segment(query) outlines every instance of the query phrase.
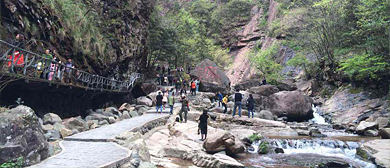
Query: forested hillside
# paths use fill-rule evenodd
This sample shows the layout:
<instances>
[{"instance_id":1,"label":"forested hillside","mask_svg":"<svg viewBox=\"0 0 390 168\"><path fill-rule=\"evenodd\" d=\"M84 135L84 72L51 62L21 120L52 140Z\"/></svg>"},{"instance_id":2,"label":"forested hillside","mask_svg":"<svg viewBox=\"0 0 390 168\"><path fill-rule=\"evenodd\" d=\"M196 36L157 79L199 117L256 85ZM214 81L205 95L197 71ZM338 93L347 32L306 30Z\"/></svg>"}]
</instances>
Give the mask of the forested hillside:
<instances>
[{"instance_id":1,"label":"forested hillside","mask_svg":"<svg viewBox=\"0 0 390 168\"><path fill-rule=\"evenodd\" d=\"M362 86L370 86L388 91L389 77L389 59L390 7L390 2L385 0L317 0L313 1L307 0L279 0L275 1L261 0L241 0L219 1L198 0L186 1L170 1L160 0L155 7L149 27L150 32L148 66L155 65L156 60L174 62L174 65L194 64L206 58L213 60L225 69L229 69L229 65L234 61L234 55L229 54L238 49L237 44L241 37L239 32L250 20L253 15L250 10L256 5L262 9L262 17L258 18L258 27L272 43L265 45L266 40L258 40L247 55L252 61L252 65L272 82L276 82L286 76L294 76L298 74L291 72L286 72L285 67L289 66L298 67L306 72L306 79L314 79L336 85L343 83L352 83ZM270 2L275 3L276 9L272 9L274 19L269 23L269 12ZM285 50L293 52L292 56L284 59Z\"/></svg>"}]
</instances>

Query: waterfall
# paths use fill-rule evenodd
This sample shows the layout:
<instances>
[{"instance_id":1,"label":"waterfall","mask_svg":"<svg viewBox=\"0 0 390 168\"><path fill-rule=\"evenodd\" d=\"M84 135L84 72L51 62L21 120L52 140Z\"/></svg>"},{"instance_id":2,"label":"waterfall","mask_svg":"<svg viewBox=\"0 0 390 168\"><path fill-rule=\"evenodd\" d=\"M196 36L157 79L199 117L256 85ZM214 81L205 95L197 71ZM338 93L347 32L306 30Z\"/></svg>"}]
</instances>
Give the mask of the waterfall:
<instances>
[{"instance_id":1,"label":"waterfall","mask_svg":"<svg viewBox=\"0 0 390 168\"><path fill-rule=\"evenodd\" d=\"M326 125L328 124L325 120L325 118L321 116L319 112L320 112L319 108L316 106L312 105L313 114L314 118L310 120L310 121L314 123Z\"/></svg>"}]
</instances>

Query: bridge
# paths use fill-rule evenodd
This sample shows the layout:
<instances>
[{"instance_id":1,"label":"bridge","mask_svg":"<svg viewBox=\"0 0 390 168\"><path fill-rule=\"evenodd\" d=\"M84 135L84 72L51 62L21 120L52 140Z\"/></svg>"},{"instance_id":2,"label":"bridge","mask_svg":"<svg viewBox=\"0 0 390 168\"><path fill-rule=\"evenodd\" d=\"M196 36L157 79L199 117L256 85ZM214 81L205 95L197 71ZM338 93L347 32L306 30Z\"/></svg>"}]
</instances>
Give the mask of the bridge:
<instances>
[{"instance_id":1,"label":"bridge","mask_svg":"<svg viewBox=\"0 0 390 168\"><path fill-rule=\"evenodd\" d=\"M130 92L134 86L137 79L143 78L142 74L138 73L132 73L127 81L121 81L92 74L76 68L68 67L64 64L47 58L42 55L37 54L1 40L0 41L0 66L1 64L0 74L11 78L12 79L23 79L27 82L33 81L50 83L49 85L65 86L81 88L87 90L111 92ZM42 79L41 76L45 76Z\"/></svg>"}]
</instances>

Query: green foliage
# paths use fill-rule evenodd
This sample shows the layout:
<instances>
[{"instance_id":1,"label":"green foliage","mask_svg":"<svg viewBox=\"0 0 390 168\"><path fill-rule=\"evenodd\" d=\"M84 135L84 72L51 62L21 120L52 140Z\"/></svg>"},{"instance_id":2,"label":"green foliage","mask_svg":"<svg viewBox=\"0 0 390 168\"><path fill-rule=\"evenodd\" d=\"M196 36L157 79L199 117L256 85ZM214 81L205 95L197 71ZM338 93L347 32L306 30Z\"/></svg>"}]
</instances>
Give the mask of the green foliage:
<instances>
[{"instance_id":1,"label":"green foliage","mask_svg":"<svg viewBox=\"0 0 390 168\"><path fill-rule=\"evenodd\" d=\"M304 71L308 79L314 76L316 76L317 69L316 68L316 64L312 62L311 62L307 59L306 55L301 52L297 52L299 53L296 53L295 57L294 57L287 62L287 64L288 66L301 67Z\"/></svg>"},{"instance_id":2,"label":"green foliage","mask_svg":"<svg viewBox=\"0 0 390 168\"><path fill-rule=\"evenodd\" d=\"M24 161L23 157L19 157L16 159L7 161L1 164L0 163L0 168L21 168L23 167L23 163Z\"/></svg>"},{"instance_id":3,"label":"green foliage","mask_svg":"<svg viewBox=\"0 0 390 168\"><path fill-rule=\"evenodd\" d=\"M251 142L253 142L263 139L263 136L262 135L257 133L254 133L248 137Z\"/></svg>"},{"instance_id":4,"label":"green foliage","mask_svg":"<svg viewBox=\"0 0 390 168\"><path fill-rule=\"evenodd\" d=\"M280 45L276 43L271 46L271 47L264 51L255 51L251 53L251 58L254 64L257 68L259 70L260 70L270 83L277 83L277 82L281 77L280 71L282 70L282 66L276 62L275 58L279 52Z\"/></svg>"},{"instance_id":5,"label":"green foliage","mask_svg":"<svg viewBox=\"0 0 390 168\"><path fill-rule=\"evenodd\" d=\"M301 51L309 48L317 56L317 61L313 66L307 67L308 71L314 72L316 78L320 80L336 81L344 78L343 74L355 81L367 80L378 84L385 82L389 83L389 75L384 71L388 71L388 65L390 61L390 40L388 40L390 36L390 4L388 0L316 0L312 1L302 0L277 0L280 5L278 18L274 22L270 24L269 31L270 36L276 36L282 33L286 33L290 41L299 41L303 43L294 47L294 50ZM302 60L296 62L302 62Z\"/></svg>"},{"instance_id":6,"label":"green foliage","mask_svg":"<svg viewBox=\"0 0 390 168\"><path fill-rule=\"evenodd\" d=\"M107 46L111 43L102 34L98 26L98 17L97 13L87 7L83 0L44 0L45 4L55 11L58 17L60 17L61 21L63 25L66 29L60 28L57 33L59 33L61 37L70 36L74 39L74 46L76 54L79 52L89 55L93 58L99 57L109 59L109 56L107 50Z\"/></svg>"},{"instance_id":7,"label":"green foliage","mask_svg":"<svg viewBox=\"0 0 390 168\"><path fill-rule=\"evenodd\" d=\"M168 62L177 66L182 66L193 65L207 58L217 63L217 65L223 68L229 67L232 62L232 57L228 54L229 50L221 47L221 43L229 33L225 33L233 30L234 23L245 21L249 19L251 7L257 2L250 0L234 0L224 3L219 3L206 0L196 0L189 2L180 4L178 8L172 7L168 10L164 8L165 1L155 7L154 11L151 16L149 26L149 33L148 45L149 47L148 64L150 68L158 62ZM235 38L228 38L233 41Z\"/></svg>"},{"instance_id":8,"label":"green foliage","mask_svg":"<svg viewBox=\"0 0 390 168\"><path fill-rule=\"evenodd\" d=\"M259 146L259 152L257 153L262 154L267 154L269 150L269 144L270 146L269 142L264 140L264 141L261 142Z\"/></svg>"},{"instance_id":9,"label":"green foliage","mask_svg":"<svg viewBox=\"0 0 390 168\"><path fill-rule=\"evenodd\" d=\"M377 81L382 80L383 76L387 75L390 69L390 64L382 57L378 55L364 54L360 55L356 55L351 58L341 62L339 70L354 80L358 81L371 80Z\"/></svg>"}]
</instances>

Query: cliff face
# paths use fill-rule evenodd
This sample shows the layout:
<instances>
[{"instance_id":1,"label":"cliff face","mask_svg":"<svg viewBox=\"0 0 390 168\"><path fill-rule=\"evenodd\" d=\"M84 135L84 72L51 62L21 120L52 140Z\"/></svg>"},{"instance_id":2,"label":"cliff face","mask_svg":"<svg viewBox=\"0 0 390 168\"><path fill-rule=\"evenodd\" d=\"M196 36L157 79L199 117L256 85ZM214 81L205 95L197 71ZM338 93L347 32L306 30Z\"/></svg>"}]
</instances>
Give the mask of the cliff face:
<instances>
[{"instance_id":1,"label":"cliff face","mask_svg":"<svg viewBox=\"0 0 390 168\"><path fill-rule=\"evenodd\" d=\"M2 0L0 3L1 12L0 27L0 39L11 42L17 33L23 34L26 38L27 44L25 48L41 54L46 49L55 50L56 55L63 61L69 58L73 59L77 67L99 75L114 77L118 79L125 78L136 67L141 68L145 66L147 57L147 48L146 43L148 36L147 28L151 11L153 9L154 1L148 0L118 0L114 1L98 0L79 0L71 1L49 0Z\"/></svg>"},{"instance_id":2,"label":"cliff face","mask_svg":"<svg viewBox=\"0 0 390 168\"><path fill-rule=\"evenodd\" d=\"M240 39L234 43L231 47L233 51L230 54L234 57L234 61L231 68L227 71L227 75L230 79L233 85L246 80L250 78L258 72L255 67L252 67L249 55L250 52L256 43L260 43L263 50L264 50L271 46L276 39L266 35L265 30L259 27L262 18L267 18L269 24L267 26L274 20L277 14L277 9L278 3L273 0L269 0L268 15L266 16L263 15L263 9L257 6L254 6L251 11L251 20L241 27L240 31L238 31L236 35Z\"/></svg>"}]
</instances>

